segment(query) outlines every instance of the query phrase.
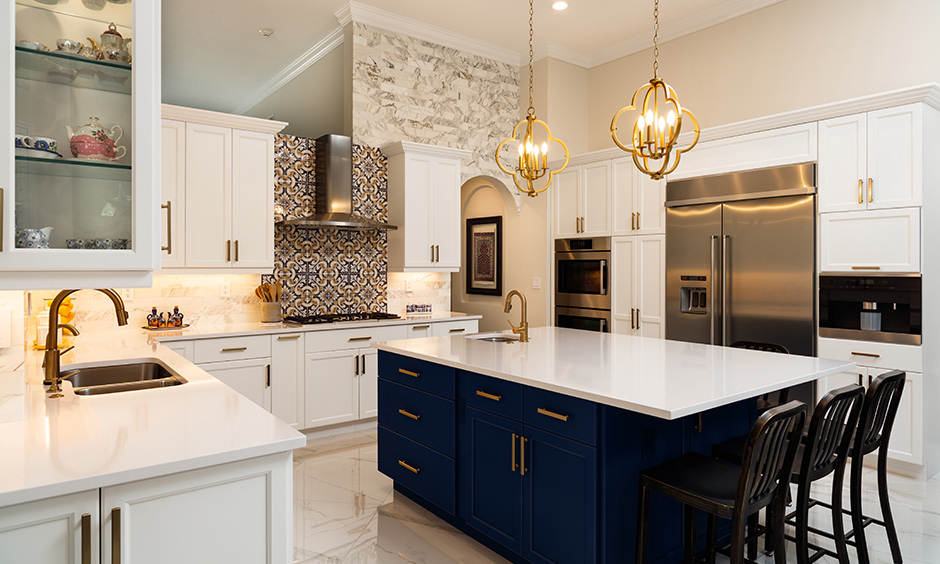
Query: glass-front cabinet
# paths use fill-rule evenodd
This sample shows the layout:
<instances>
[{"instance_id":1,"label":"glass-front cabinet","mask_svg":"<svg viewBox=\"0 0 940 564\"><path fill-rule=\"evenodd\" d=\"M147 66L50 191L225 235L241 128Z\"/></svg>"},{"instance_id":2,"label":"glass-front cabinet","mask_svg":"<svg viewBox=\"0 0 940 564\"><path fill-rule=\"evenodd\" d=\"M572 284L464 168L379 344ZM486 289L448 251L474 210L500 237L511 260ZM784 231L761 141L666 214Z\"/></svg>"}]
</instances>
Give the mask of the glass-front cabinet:
<instances>
[{"instance_id":1,"label":"glass-front cabinet","mask_svg":"<svg viewBox=\"0 0 940 564\"><path fill-rule=\"evenodd\" d=\"M159 0L17 0L3 3L0 34L5 55L0 60L0 75L7 77L0 89L0 105L6 112L0 127L7 142L0 144L0 184L2 203L0 231L0 289L23 289L114 286L121 287L149 286L159 255L156 221L159 204Z\"/></svg>"}]
</instances>

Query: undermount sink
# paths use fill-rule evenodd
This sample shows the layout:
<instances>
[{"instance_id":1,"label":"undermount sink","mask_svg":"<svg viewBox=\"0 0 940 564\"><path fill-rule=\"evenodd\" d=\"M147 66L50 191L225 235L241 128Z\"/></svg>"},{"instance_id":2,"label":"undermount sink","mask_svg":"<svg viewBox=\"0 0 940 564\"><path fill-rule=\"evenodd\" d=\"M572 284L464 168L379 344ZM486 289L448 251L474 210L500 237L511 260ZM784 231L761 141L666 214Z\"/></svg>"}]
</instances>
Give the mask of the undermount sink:
<instances>
[{"instance_id":1,"label":"undermount sink","mask_svg":"<svg viewBox=\"0 0 940 564\"><path fill-rule=\"evenodd\" d=\"M469 335L465 338L476 340L498 343L513 343L519 341L519 336L505 333L484 333L482 334Z\"/></svg>"},{"instance_id":2,"label":"undermount sink","mask_svg":"<svg viewBox=\"0 0 940 564\"><path fill-rule=\"evenodd\" d=\"M172 371L162 363L154 361L144 361L117 365L95 366L72 369L66 368L63 373L78 371L62 379L71 382L75 395L95 395L172 386L184 384L186 380Z\"/></svg>"}]
</instances>

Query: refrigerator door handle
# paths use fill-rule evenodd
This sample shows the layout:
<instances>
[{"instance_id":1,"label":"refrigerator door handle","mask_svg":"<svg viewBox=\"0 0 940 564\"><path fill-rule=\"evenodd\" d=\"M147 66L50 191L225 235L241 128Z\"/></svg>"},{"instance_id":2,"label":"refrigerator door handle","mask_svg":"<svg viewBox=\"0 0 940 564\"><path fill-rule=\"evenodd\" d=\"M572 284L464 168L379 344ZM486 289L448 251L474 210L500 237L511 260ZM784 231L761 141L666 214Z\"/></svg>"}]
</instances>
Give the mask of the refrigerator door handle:
<instances>
[{"instance_id":1,"label":"refrigerator door handle","mask_svg":"<svg viewBox=\"0 0 940 564\"><path fill-rule=\"evenodd\" d=\"M727 331L727 321L730 316L727 310L728 306L727 302L728 298L728 268L729 258L728 250L730 235L722 235L722 301L721 305L722 315L722 331L721 335L722 341L722 345L726 346L730 345L729 338Z\"/></svg>"},{"instance_id":2,"label":"refrigerator door handle","mask_svg":"<svg viewBox=\"0 0 940 564\"><path fill-rule=\"evenodd\" d=\"M710 310L710 321L709 325L710 339L709 345L715 345L715 327L717 311L715 305L715 295L716 259L716 245L718 236L712 234L710 244L711 255L709 276L710 278L710 287L709 294L711 299Z\"/></svg>"}]
</instances>

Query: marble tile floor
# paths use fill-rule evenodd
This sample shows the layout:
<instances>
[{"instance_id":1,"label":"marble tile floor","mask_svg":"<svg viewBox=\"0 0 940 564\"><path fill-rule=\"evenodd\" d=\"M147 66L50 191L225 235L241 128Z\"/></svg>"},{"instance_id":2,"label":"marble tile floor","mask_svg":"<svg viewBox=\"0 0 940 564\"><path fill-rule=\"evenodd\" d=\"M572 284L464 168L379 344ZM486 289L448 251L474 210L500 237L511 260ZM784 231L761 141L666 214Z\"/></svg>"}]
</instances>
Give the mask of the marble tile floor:
<instances>
[{"instance_id":1,"label":"marble tile floor","mask_svg":"<svg viewBox=\"0 0 940 564\"><path fill-rule=\"evenodd\" d=\"M506 563L502 558L407 499L393 492L391 480L377 471L376 432L349 433L333 437L309 441L306 447L294 451L294 564L463 564ZM892 505L905 564L940 564L940 477L926 482L889 474ZM872 526L867 529L872 564L893 564L886 537L881 527ZM868 514L880 517L875 486L877 476L872 468L864 471L865 492L862 500ZM811 510L812 525L831 531L830 515L823 507ZM814 496L825 500L831 493L831 484L822 479L814 488ZM796 562L793 542L788 544L788 562ZM773 564L772 556L760 555L758 563ZM823 558L818 561L823 564L837 564L836 558ZM854 552L849 552L852 563L857 560ZM728 562L726 558L719 556L718 562Z\"/></svg>"}]
</instances>

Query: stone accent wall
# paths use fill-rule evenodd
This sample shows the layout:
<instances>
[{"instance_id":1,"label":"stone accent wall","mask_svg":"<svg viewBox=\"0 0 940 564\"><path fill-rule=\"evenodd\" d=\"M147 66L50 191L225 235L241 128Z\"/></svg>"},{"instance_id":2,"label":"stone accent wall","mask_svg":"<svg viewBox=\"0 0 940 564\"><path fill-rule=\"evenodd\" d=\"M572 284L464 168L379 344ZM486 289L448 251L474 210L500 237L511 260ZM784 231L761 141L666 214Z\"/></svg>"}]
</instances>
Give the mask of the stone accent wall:
<instances>
[{"instance_id":1,"label":"stone accent wall","mask_svg":"<svg viewBox=\"0 0 940 564\"><path fill-rule=\"evenodd\" d=\"M463 181L479 175L505 176L495 165L494 152L499 142L511 134L511 129L519 118L519 70L513 66L418 39L353 22L353 135L355 144L379 146L402 140L468 150L474 153L463 162Z\"/></svg>"}]
</instances>

